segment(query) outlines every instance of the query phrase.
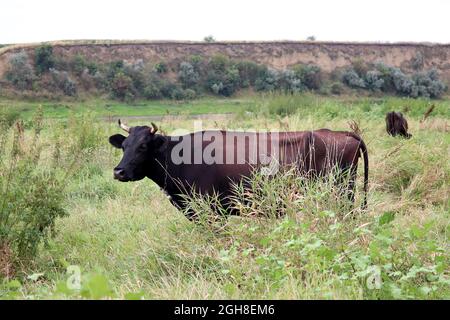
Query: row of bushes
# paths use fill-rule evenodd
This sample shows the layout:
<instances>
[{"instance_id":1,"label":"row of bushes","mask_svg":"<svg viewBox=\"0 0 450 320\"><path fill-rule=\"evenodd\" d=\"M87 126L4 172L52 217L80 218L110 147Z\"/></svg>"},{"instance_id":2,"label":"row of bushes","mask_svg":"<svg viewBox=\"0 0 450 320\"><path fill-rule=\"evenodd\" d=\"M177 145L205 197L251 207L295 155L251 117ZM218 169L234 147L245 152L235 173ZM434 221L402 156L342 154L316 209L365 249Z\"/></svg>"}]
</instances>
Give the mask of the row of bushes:
<instances>
[{"instance_id":1,"label":"row of bushes","mask_svg":"<svg viewBox=\"0 0 450 320\"><path fill-rule=\"evenodd\" d=\"M60 90L64 95L75 96L80 85L85 91L93 90L108 93L114 98L122 100L131 100L136 98L155 99L167 98L176 99L191 99L205 93L227 96L231 96L240 89L251 88L257 91L283 91L287 93L294 93L310 90L321 90L324 86L324 75L320 67L310 64L300 64L281 71L250 61L236 61L222 55L205 58L197 55L178 62L171 68L164 61L152 66L140 60L129 62L121 60L106 64L97 64L78 55L71 59L55 58L51 45L36 48L33 66L25 51L10 55L10 67L6 77L18 90L35 89L35 83L39 82L41 88ZM330 88L331 93L338 94L343 91L342 83L351 88L379 91L413 97L426 97L439 98L447 89L435 70L425 71L417 71L411 75L407 75L397 68L380 63L369 65L362 63L354 63L352 67L342 70Z\"/></svg>"},{"instance_id":2,"label":"row of bushes","mask_svg":"<svg viewBox=\"0 0 450 320\"><path fill-rule=\"evenodd\" d=\"M408 75L398 68L386 65L380 62L370 66L355 65L345 70L342 74L342 81L351 88L367 89L373 91L378 91L397 94L414 98L420 97L431 98L439 98L447 89L446 85L439 79L438 72L434 69L426 71L417 71L411 75Z\"/></svg>"}]
</instances>

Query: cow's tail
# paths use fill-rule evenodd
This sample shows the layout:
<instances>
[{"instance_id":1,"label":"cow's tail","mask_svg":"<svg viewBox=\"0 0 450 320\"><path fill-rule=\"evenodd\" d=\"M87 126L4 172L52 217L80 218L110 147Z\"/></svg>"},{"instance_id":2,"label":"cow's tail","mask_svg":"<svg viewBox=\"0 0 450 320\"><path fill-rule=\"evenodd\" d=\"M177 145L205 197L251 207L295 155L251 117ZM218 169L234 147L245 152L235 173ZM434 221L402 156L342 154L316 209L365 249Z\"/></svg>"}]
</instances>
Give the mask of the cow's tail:
<instances>
[{"instance_id":1,"label":"cow's tail","mask_svg":"<svg viewBox=\"0 0 450 320\"><path fill-rule=\"evenodd\" d=\"M362 207L363 210L367 208L367 198L368 192L369 172L369 163L367 147L362 139L358 139L360 140L360 150L363 156L364 162L364 188L363 186L364 194L364 198L363 202Z\"/></svg>"},{"instance_id":2,"label":"cow's tail","mask_svg":"<svg viewBox=\"0 0 450 320\"><path fill-rule=\"evenodd\" d=\"M368 186L369 178L369 164L368 153L367 148L363 140L360 136L355 133L349 131L348 135L353 137L354 138L359 141L359 150L357 151L360 151L363 157L364 163L364 187L363 185L364 197L363 202L361 207L364 211L367 207Z\"/></svg>"}]
</instances>

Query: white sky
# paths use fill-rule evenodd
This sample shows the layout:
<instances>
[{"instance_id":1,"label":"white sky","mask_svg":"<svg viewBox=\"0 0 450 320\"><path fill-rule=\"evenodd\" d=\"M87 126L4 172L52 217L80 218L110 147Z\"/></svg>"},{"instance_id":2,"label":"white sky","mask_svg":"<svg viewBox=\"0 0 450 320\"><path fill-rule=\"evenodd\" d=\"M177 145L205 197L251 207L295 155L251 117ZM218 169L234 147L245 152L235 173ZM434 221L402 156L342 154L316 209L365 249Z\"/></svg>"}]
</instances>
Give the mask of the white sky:
<instances>
[{"instance_id":1,"label":"white sky","mask_svg":"<svg viewBox=\"0 0 450 320\"><path fill-rule=\"evenodd\" d=\"M450 0L334 0L312 0L308 1L280 0L152 0L1 0L0 5L0 43L16 43L72 39L137 39L160 40L201 40L208 35L212 35L218 40L303 40L312 35L318 40L351 41L420 41L450 43Z\"/></svg>"}]
</instances>

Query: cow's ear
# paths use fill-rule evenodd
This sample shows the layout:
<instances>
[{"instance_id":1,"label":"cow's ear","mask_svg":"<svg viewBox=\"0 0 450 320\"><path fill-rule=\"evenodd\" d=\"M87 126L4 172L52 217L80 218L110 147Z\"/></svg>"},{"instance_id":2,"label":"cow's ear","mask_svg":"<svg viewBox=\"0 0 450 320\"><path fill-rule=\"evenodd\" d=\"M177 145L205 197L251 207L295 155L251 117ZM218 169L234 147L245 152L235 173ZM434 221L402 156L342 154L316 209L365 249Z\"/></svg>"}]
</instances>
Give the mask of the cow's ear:
<instances>
[{"instance_id":1,"label":"cow's ear","mask_svg":"<svg viewBox=\"0 0 450 320\"><path fill-rule=\"evenodd\" d=\"M168 138L161 135L155 135L155 137L153 141L154 145L153 145L155 150L156 150L159 152L163 152L167 147L169 140Z\"/></svg>"},{"instance_id":2,"label":"cow's ear","mask_svg":"<svg viewBox=\"0 0 450 320\"><path fill-rule=\"evenodd\" d=\"M121 147L122 149L122 144L126 137L120 134L116 134L111 136L110 135L109 140L110 144L115 147L120 149Z\"/></svg>"}]
</instances>

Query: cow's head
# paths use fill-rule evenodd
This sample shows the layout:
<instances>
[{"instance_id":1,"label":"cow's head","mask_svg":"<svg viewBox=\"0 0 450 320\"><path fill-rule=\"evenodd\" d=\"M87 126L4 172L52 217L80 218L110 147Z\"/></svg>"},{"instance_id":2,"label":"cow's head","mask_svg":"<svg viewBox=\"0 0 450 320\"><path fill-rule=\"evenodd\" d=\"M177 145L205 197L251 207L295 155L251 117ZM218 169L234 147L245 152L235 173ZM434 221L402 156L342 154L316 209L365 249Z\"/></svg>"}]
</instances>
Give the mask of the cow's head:
<instances>
[{"instance_id":1,"label":"cow's head","mask_svg":"<svg viewBox=\"0 0 450 320\"><path fill-rule=\"evenodd\" d=\"M158 129L152 122L152 127L144 126L129 127L122 123L121 124L120 118L118 122L121 128L129 134L127 138L120 134L116 134L109 137L109 142L115 147L123 150L123 157L119 164L114 169L114 178L122 182L140 180L147 176L151 169L152 163L165 148L167 144L167 138L156 133Z\"/></svg>"}]
</instances>

